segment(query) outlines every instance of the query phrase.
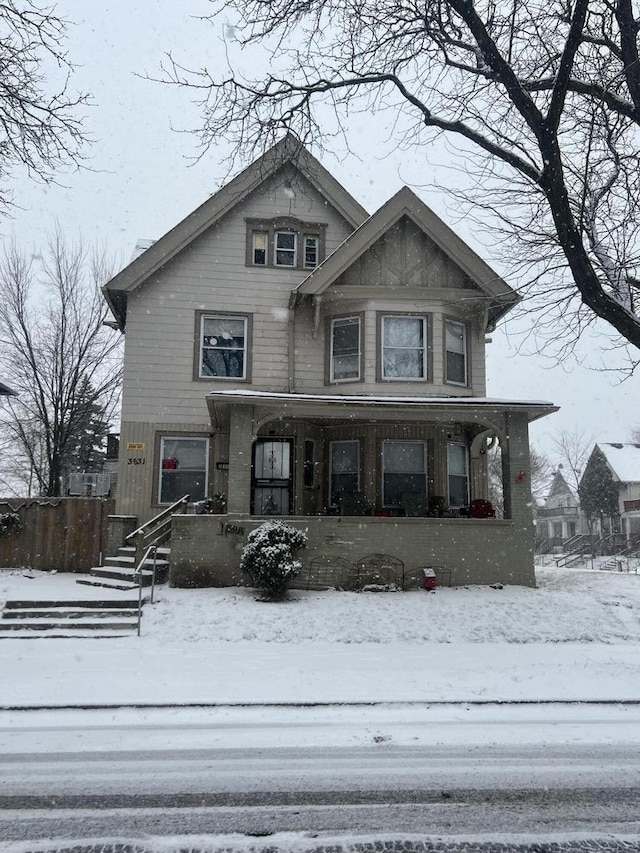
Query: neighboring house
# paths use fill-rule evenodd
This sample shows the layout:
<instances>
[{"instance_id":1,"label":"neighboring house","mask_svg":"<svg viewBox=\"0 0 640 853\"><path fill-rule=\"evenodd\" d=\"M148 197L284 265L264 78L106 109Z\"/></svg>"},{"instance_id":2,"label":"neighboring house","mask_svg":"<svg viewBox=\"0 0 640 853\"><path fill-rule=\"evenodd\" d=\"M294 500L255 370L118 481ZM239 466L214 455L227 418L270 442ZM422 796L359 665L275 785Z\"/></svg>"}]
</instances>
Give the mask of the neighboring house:
<instances>
[{"instance_id":1,"label":"neighboring house","mask_svg":"<svg viewBox=\"0 0 640 853\"><path fill-rule=\"evenodd\" d=\"M627 537L640 536L640 445L631 443L611 443L597 442L594 447L587 463L580 485L580 492L583 497L583 506L591 508L590 521L594 532L603 535L618 533L626 534Z\"/></svg>"},{"instance_id":2,"label":"neighboring house","mask_svg":"<svg viewBox=\"0 0 640 853\"><path fill-rule=\"evenodd\" d=\"M17 392L13 391L10 387L0 381L0 396L17 396Z\"/></svg>"},{"instance_id":3,"label":"neighboring house","mask_svg":"<svg viewBox=\"0 0 640 853\"><path fill-rule=\"evenodd\" d=\"M543 506L537 509L537 541L547 549L560 546L570 538L588 532L587 526L583 516L578 498L566 481L559 467L554 474L549 493Z\"/></svg>"},{"instance_id":4,"label":"neighboring house","mask_svg":"<svg viewBox=\"0 0 640 853\"><path fill-rule=\"evenodd\" d=\"M485 337L520 297L406 186L371 216L292 136L288 136L132 261L106 285L105 294L119 326L126 334L117 512L112 525L112 542L188 493L192 502L222 492L227 498L226 516L183 515L172 517L171 582L177 585L222 585L241 581L239 558L246 534L266 517L283 515L309 531L308 560L320 554L357 560L369 552L386 552L402 559L407 567L438 563L452 569L454 584L497 581L534 585L528 423L556 410L550 403L497 401L485 397ZM503 451L505 519L467 517L487 498L486 446L497 438Z\"/></svg>"}]
</instances>

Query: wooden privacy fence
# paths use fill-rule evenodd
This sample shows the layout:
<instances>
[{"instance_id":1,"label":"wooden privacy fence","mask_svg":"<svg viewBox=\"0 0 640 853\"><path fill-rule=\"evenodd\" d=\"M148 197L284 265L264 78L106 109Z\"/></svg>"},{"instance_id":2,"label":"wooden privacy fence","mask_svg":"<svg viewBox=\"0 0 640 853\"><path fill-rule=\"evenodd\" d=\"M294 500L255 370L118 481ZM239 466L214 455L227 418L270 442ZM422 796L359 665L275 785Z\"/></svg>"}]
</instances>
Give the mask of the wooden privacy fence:
<instances>
[{"instance_id":1,"label":"wooden privacy fence","mask_svg":"<svg viewBox=\"0 0 640 853\"><path fill-rule=\"evenodd\" d=\"M100 565L107 539L108 515L113 514L115 503L111 498L54 498L0 499L0 514L15 512L20 517L20 531L9 530L0 535L0 567L17 567L74 572L85 572L94 566Z\"/></svg>"}]
</instances>

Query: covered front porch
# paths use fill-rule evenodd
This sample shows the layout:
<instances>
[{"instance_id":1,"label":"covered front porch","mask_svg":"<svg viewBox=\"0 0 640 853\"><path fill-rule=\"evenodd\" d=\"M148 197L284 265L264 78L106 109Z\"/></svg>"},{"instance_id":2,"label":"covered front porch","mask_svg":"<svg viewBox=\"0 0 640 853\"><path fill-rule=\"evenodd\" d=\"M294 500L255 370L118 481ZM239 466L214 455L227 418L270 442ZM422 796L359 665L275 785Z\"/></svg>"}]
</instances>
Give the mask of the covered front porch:
<instances>
[{"instance_id":1,"label":"covered front porch","mask_svg":"<svg viewBox=\"0 0 640 853\"><path fill-rule=\"evenodd\" d=\"M468 397L442 398L408 398L393 396L312 395L245 391L215 391L207 396L215 437L215 466L226 474L226 515L175 517L172 535L171 582L177 585L222 585L244 581L238 569L242 545L247 533L265 519L276 515L308 530L309 546L303 559L339 556L355 562L375 550L394 555L410 568L433 563L451 568L454 583L506 582L533 585L533 532L529 476L528 422L555 410L550 404L495 401ZM487 505L487 448L495 442L501 447L504 518L491 517L491 512L473 512Z\"/></svg>"}]
</instances>

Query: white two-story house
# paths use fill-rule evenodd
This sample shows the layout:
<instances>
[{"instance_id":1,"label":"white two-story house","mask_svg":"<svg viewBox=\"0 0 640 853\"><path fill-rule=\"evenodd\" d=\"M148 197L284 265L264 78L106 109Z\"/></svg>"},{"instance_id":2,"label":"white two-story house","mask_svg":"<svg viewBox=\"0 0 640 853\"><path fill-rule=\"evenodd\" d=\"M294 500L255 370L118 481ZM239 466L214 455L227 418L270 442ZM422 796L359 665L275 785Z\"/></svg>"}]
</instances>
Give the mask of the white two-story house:
<instances>
[{"instance_id":1,"label":"white two-story house","mask_svg":"<svg viewBox=\"0 0 640 853\"><path fill-rule=\"evenodd\" d=\"M171 581L178 585L217 585L241 582L238 560L246 534L267 517L284 517L309 531L306 559L331 554L355 561L372 550L395 555L408 566L436 564L451 568L454 583L507 582L533 585L533 534L529 474L528 423L555 410L549 403L496 401L485 397L485 337L518 300L516 293L406 186L370 216L297 140L289 135L124 268L105 286L105 295L126 341L117 507L114 530L125 531L143 523L188 494L191 503L222 492L227 501L222 515L173 515L171 541ZM497 440L502 450L505 518L492 518L487 504L486 447Z\"/></svg>"}]
</instances>

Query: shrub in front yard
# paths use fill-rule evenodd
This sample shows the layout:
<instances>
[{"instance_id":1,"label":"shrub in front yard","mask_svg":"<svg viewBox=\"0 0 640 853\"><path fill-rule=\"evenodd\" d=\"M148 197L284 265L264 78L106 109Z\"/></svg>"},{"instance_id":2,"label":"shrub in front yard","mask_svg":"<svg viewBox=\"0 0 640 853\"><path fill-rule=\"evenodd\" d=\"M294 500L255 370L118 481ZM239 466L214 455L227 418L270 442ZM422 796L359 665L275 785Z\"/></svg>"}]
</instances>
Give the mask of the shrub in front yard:
<instances>
[{"instance_id":1,"label":"shrub in front yard","mask_svg":"<svg viewBox=\"0 0 640 853\"><path fill-rule=\"evenodd\" d=\"M241 556L240 568L249 575L254 586L260 590L266 599L275 601L284 599L289 584L299 573L302 566L301 562L295 559L295 553L306 546L307 540L306 533L280 521L267 521L249 534Z\"/></svg>"}]
</instances>

